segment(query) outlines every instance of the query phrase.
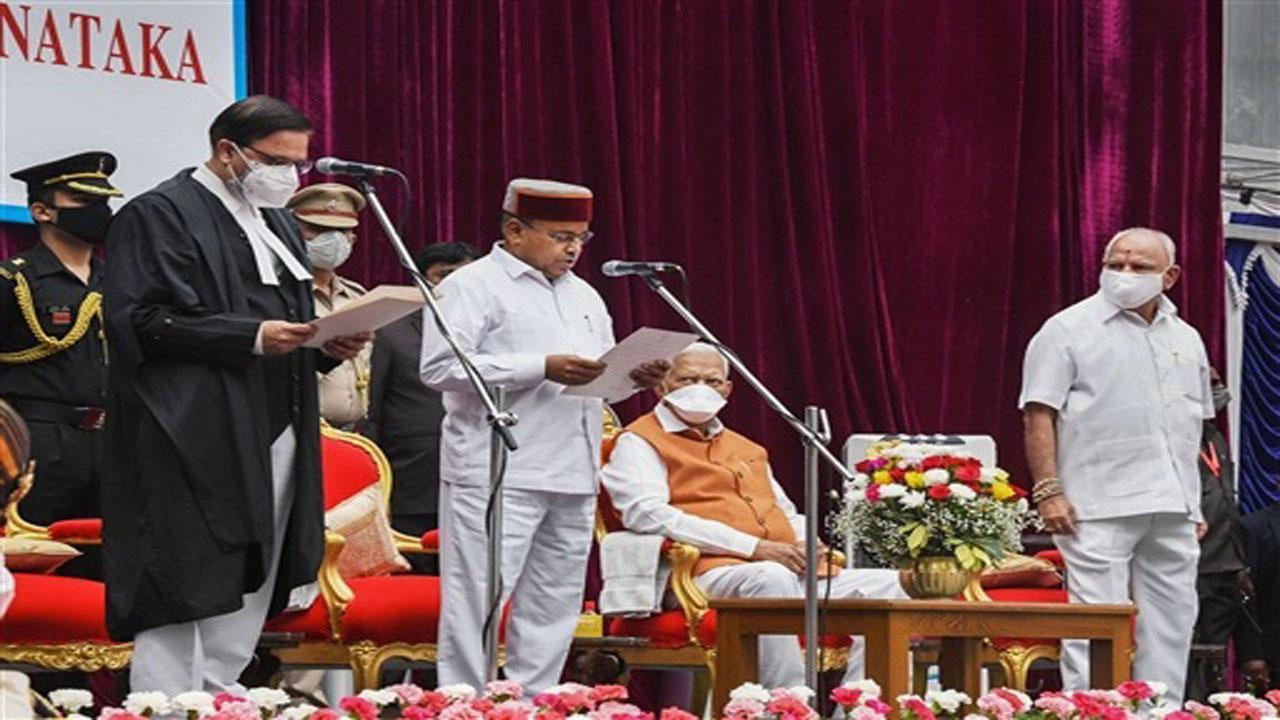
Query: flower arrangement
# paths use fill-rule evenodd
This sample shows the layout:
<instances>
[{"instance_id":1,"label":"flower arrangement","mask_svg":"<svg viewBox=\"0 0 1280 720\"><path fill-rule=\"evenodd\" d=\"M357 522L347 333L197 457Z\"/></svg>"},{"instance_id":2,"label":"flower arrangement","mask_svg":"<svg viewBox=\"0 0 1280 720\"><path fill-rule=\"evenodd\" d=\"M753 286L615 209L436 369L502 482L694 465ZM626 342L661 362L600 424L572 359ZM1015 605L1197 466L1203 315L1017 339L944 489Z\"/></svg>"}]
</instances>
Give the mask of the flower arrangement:
<instances>
[{"instance_id":1,"label":"flower arrangement","mask_svg":"<svg viewBox=\"0 0 1280 720\"><path fill-rule=\"evenodd\" d=\"M268 688L254 688L243 695L188 692L169 698L160 693L132 693L121 706L102 709L97 720L142 720L168 714L193 720L423 720L700 720L690 713L671 707L656 715L629 704L626 688L615 685L585 686L568 682L526 699L523 689L514 682L499 681L488 684L482 693L467 685L443 686L431 692L412 684L400 684L341 699L336 708L317 708L307 704L292 706L286 692ZM1159 703L1166 689L1161 683L1132 681L1111 690L1042 693L1035 701L1020 691L996 688L974 700L962 692L944 690L895 698L900 720L1265 720L1278 717L1280 691L1272 690L1263 698L1236 693L1210 695L1208 705L1190 701L1179 707ZM818 720L819 715L810 705L816 693L807 687L768 689L750 682L733 690L720 720ZM842 710L845 720L887 720L894 708L881 697L881 688L870 679L835 687L828 699ZM48 699L65 720L90 720L80 712L92 706L92 697L87 690L55 690Z\"/></svg>"},{"instance_id":2,"label":"flower arrangement","mask_svg":"<svg viewBox=\"0 0 1280 720\"><path fill-rule=\"evenodd\" d=\"M1036 522L1023 490L1010 483L1008 472L996 467L985 467L977 458L940 447L896 441L879 442L869 448L866 458L855 465L856 477L846 482L843 501L828 522L834 534L858 542L879 561L889 565L901 565L916 558L935 556L954 557L964 570L978 572L997 563L1004 555L1021 550L1021 532Z\"/></svg>"}]
</instances>

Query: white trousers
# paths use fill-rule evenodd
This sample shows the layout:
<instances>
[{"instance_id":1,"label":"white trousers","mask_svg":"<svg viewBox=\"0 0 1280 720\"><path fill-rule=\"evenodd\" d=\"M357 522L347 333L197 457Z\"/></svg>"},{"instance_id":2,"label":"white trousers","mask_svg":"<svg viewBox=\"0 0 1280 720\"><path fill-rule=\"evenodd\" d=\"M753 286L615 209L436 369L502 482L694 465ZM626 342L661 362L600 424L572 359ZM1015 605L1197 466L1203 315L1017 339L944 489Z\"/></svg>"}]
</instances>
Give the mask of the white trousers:
<instances>
[{"instance_id":1,"label":"white trousers","mask_svg":"<svg viewBox=\"0 0 1280 720\"><path fill-rule=\"evenodd\" d=\"M520 683L531 695L558 684L581 610L594 518L596 496L508 488L504 492L504 512L502 574L505 600L513 597L505 637L506 656L505 677ZM486 564L488 542L486 530L487 487L441 482L440 541L441 609L438 636L438 676L440 685L463 683L479 688L485 684L485 659L482 634L487 609Z\"/></svg>"},{"instance_id":2,"label":"white trousers","mask_svg":"<svg viewBox=\"0 0 1280 720\"><path fill-rule=\"evenodd\" d=\"M15 671L0 671L0 718L7 720L29 720L34 717L31 704L29 681L26 675Z\"/></svg>"},{"instance_id":3,"label":"white trousers","mask_svg":"<svg viewBox=\"0 0 1280 720\"><path fill-rule=\"evenodd\" d=\"M171 696L194 689L209 692L244 692L237 680L252 658L268 612L282 550L285 531L294 495L293 464L296 448L296 437L291 425L271 445L272 483L275 529L271 563L264 582L258 590L244 595L243 606L236 611L195 621L165 625L136 634L130 676L131 688L135 691L159 691Z\"/></svg>"},{"instance_id":4,"label":"white trousers","mask_svg":"<svg viewBox=\"0 0 1280 720\"><path fill-rule=\"evenodd\" d=\"M709 597L772 598L804 598L804 580L781 564L771 561L764 561L716 567L698 576L695 581ZM760 683L767 688L788 687L805 684L804 662L799 641L795 635L760 636L758 650ZM833 599L852 598L903 599L907 597L900 585L897 570L883 569L845 569L831 580L818 580L820 598L826 596L830 584L829 596ZM865 663L863 637L854 637L844 681L848 682L863 679Z\"/></svg>"},{"instance_id":5,"label":"white trousers","mask_svg":"<svg viewBox=\"0 0 1280 720\"><path fill-rule=\"evenodd\" d=\"M1079 521L1073 535L1054 535L1054 539L1065 560L1070 601L1074 603L1123 603L1132 601L1137 607L1133 678L1167 683L1166 700L1180 704L1183 692L1192 635L1198 612L1196 584L1199 549L1194 523L1181 514L1159 513L1101 520ZM1064 687L1072 691L1090 687L1088 642L1081 640L1063 641L1061 664Z\"/></svg>"}]
</instances>

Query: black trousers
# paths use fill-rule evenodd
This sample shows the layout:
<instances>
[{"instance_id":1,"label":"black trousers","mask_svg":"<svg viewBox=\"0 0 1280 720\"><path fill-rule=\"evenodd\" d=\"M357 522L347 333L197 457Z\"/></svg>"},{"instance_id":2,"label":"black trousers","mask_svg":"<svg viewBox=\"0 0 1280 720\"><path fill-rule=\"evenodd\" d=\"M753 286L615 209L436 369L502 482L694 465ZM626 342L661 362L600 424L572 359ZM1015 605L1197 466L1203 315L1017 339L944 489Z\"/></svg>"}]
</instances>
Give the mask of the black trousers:
<instances>
[{"instance_id":1,"label":"black trousers","mask_svg":"<svg viewBox=\"0 0 1280 720\"><path fill-rule=\"evenodd\" d=\"M1199 597L1199 613L1193 635L1193 644L1225 646L1234 634L1238 625L1244 621L1242 604L1237 571L1201 573L1197 579L1197 593ZM1197 658L1193 655L1190 659L1187 679L1186 698L1203 701L1211 694L1223 690L1225 667L1220 663Z\"/></svg>"},{"instance_id":2,"label":"black trousers","mask_svg":"<svg viewBox=\"0 0 1280 720\"><path fill-rule=\"evenodd\" d=\"M100 471L102 464L103 433L99 430L84 430L67 425L33 420L27 423L31 433L32 457L36 461L35 480L31 492L20 503L20 512L23 518L40 525L47 525L57 520L73 518L96 518L101 516L100 495Z\"/></svg>"}]
</instances>

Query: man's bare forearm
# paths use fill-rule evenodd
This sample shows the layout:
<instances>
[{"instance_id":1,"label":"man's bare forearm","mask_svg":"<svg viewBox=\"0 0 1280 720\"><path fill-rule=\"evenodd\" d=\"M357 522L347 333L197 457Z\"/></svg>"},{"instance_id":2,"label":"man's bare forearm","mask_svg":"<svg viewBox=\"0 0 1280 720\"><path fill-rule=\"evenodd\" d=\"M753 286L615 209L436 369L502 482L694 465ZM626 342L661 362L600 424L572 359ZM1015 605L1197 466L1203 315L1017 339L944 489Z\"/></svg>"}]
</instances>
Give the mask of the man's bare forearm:
<instances>
[{"instance_id":1,"label":"man's bare forearm","mask_svg":"<svg viewBox=\"0 0 1280 720\"><path fill-rule=\"evenodd\" d=\"M1057 476L1056 441L1056 411L1050 407L1036 403L1031 403L1024 409L1024 441L1027 459L1034 480Z\"/></svg>"}]
</instances>

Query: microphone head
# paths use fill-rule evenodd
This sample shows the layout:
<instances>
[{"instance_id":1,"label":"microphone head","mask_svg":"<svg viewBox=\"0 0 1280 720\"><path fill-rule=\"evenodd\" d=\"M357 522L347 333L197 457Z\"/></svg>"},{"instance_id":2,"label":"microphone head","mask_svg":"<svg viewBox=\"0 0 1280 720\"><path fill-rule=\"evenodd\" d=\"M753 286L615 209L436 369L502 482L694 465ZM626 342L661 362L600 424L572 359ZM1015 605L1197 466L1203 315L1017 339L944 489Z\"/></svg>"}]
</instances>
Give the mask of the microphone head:
<instances>
[{"instance_id":1,"label":"microphone head","mask_svg":"<svg viewBox=\"0 0 1280 720\"><path fill-rule=\"evenodd\" d=\"M623 275L622 268L624 261L616 260L610 260L603 263L601 267L601 273L608 277L617 277Z\"/></svg>"},{"instance_id":2,"label":"microphone head","mask_svg":"<svg viewBox=\"0 0 1280 720\"><path fill-rule=\"evenodd\" d=\"M339 171L337 167L343 162L334 157L322 157L315 162L314 167L318 172L326 174L332 174Z\"/></svg>"}]
</instances>

